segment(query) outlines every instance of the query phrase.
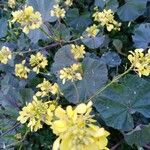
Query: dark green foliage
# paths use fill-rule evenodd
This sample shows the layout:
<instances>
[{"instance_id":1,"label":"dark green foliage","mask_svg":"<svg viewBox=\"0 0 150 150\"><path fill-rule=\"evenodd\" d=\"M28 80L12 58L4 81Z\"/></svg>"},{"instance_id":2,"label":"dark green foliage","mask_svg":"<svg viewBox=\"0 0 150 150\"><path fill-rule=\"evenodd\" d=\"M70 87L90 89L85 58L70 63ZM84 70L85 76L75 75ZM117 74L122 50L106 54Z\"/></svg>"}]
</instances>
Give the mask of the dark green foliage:
<instances>
[{"instance_id":1,"label":"dark green foliage","mask_svg":"<svg viewBox=\"0 0 150 150\"><path fill-rule=\"evenodd\" d=\"M45 35L40 29L31 31L28 35L22 33L19 23L13 24L11 22L12 17L11 12L23 8L26 0L17 0L17 5L13 8L8 7L6 0L0 0L0 48L3 46L8 46L12 52L20 52L24 55L14 55L11 61L6 65L0 64L0 149L3 149L13 143L18 141L15 135L19 133L23 136L28 129L25 125L21 125L16 121L18 114L22 107L32 100L32 98L36 91L36 87L45 78L52 82L57 82L64 95L61 98L59 103L64 107L67 105L72 105L93 100L94 106L93 114L100 124L106 128L111 134L109 137L109 148L121 150L147 150L150 143L150 77L141 78L132 70L124 77L118 80L105 89L103 88L131 66L127 58L129 51L133 51L137 48L143 48L146 52L150 45L150 0L74 0L72 7L66 7L63 0L60 1L61 6L66 10L66 14L65 18L59 20L55 17L50 17L50 11L57 2L54 0L28 0L26 4L33 6L35 10L42 14L43 23L42 27L46 33ZM47 150L52 149L52 144L56 138L48 126L44 126L42 129L35 133L29 133L23 141L9 149L16 150L30 150ZM84 37L86 28L94 24L99 25L98 23L93 21L93 16L95 5L101 11L111 9L115 14L114 16L115 20L122 23L121 30L117 31L108 32L105 27L100 26L100 31L96 37L80 38ZM67 80L64 85L59 78L59 71L63 68L79 62L73 58L71 51L71 44L85 45L87 53L83 59L78 61L82 63L83 71L83 80L71 82ZM25 57L29 68L29 59L31 55L36 53L40 50L47 58L49 62L47 68L42 70L40 74L30 73L27 80L22 80L15 76L14 71L15 64L21 62ZM34 50L29 53L26 53L29 49ZM48 97L53 100L53 96ZM49 37L46 34L50 35Z\"/></svg>"}]
</instances>

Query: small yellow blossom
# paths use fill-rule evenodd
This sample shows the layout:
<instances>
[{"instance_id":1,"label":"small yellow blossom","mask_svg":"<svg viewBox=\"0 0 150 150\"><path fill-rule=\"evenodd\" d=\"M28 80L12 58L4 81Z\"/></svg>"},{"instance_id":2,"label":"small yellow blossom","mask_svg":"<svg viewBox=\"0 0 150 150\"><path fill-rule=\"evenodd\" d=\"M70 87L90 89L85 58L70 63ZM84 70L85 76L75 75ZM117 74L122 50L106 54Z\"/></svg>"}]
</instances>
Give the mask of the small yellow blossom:
<instances>
[{"instance_id":1,"label":"small yellow blossom","mask_svg":"<svg viewBox=\"0 0 150 150\"><path fill-rule=\"evenodd\" d=\"M80 46L72 44L71 47L71 52L76 60L83 58L84 58L84 54L86 53L85 50L85 46L83 45Z\"/></svg>"},{"instance_id":2,"label":"small yellow blossom","mask_svg":"<svg viewBox=\"0 0 150 150\"><path fill-rule=\"evenodd\" d=\"M60 89L57 83L55 83L52 85L49 81L44 78L44 81L40 84L37 85L37 88L40 88L40 92L39 90L36 94L37 97L43 97L48 96L51 92L53 95L57 95L61 94Z\"/></svg>"},{"instance_id":3,"label":"small yellow blossom","mask_svg":"<svg viewBox=\"0 0 150 150\"><path fill-rule=\"evenodd\" d=\"M56 83L54 83L51 88L51 92L53 95L57 95L62 94L60 90L59 85Z\"/></svg>"},{"instance_id":4,"label":"small yellow blossom","mask_svg":"<svg viewBox=\"0 0 150 150\"><path fill-rule=\"evenodd\" d=\"M31 55L30 60L30 64L33 68L33 71L37 73L38 74L40 70L40 69L44 69L48 64L48 62L46 58L47 57L43 57L45 56L39 52L35 55Z\"/></svg>"},{"instance_id":5,"label":"small yellow blossom","mask_svg":"<svg viewBox=\"0 0 150 150\"><path fill-rule=\"evenodd\" d=\"M73 0L66 0L65 3L67 6L72 6L73 4Z\"/></svg>"},{"instance_id":6,"label":"small yellow blossom","mask_svg":"<svg viewBox=\"0 0 150 150\"><path fill-rule=\"evenodd\" d=\"M25 7L24 10L20 10L13 12L12 11L13 18L12 22L14 23L15 22L21 23L20 24L22 28L24 33L28 34L30 30L32 30L40 28L40 27L42 24L42 20L41 15L38 11L36 12L35 13L32 6L27 6L29 7Z\"/></svg>"},{"instance_id":7,"label":"small yellow blossom","mask_svg":"<svg viewBox=\"0 0 150 150\"><path fill-rule=\"evenodd\" d=\"M72 82L76 80L82 80L82 74L81 76L82 70L82 66L79 62L78 64L74 64L69 67L63 68L63 69L59 71L59 76L61 80L62 78L62 83L65 84L66 80L71 80Z\"/></svg>"},{"instance_id":8,"label":"small yellow blossom","mask_svg":"<svg viewBox=\"0 0 150 150\"><path fill-rule=\"evenodd\" d=\"M52 125L51 127L53 131L58 137L55 141L53 145L53 150L102 150L108 150L107 146L108 142L107 137L110 134L103 128L98 127L100 126L95 125L96 120L94 120L92 115L90 114L92 110L92 102L90 101L87 105L83 103L78 105L75 109L71 106L67 106L65 110L61 107L57 107L55 110L55 114L56 120L52 121Z\"/></svg>"},{"instance_id":9,"label":"small yellow blossom","mask_svg":"<svg viewBox=\"0 0 150 150\"><path fill-rule=\"evenodd\" d=\"M16 64L15 67L15 75L21 78L27 79L28 75L28 74L30 71L31 70L27 68L24 64L25 64L25 59L24 62L23 60L21 64Z\"/></svg>"},{"instance_id":10,"label":"small yellow blossom","mask_svg":"<svg viewBox=\"0 0 150 150\"><path fill-rule=\"evenodd\" d=\"M7 47L3 46L0 51L0 63L7 64L8 63L8 59L9 61L12 57L12 55L10 49Z\"/></svg>"},{"instance_id":11,"label":"small yellow blossom","mask_svg":"<svg viewBox=\"0 0 150 150\"><path fill-rule=\"evenodd\" d=\"M54 16L58 18L64 18L65 16L66 11L58 5L54 5L53 8L54 9L50 11L51 16Z\"/></svg>"},{"instance_id":12,"label":"small yellow blossom","mask_svg":"<svg viewBox=\"0 0 150 150\"><path fill-rule=\"evenodd\" d=\"M86 31L88 34L88 36L93 36L94 37L98 34L99 30L97 26L95 24L89 27L87 27Z\"/></svg>"},{"instance_id":13,"label":"small yellow blossom","mask_svg":"<svg viewBox=\"0 0 150 150\"><path fill-rule=\"evenodd\" d=\"M150 74L150 50L149 48L148 53L144 54L144 50L142 49L136 49L134 52L130 51L131 54L128 55L128 58L133 66L135 71L139 74L140 78L143 74L145 76L149 76Z\"/></svg>"},{"instance_id":14,"label":"small yellow blossom","mask_svg":"<svg viewBox=\"0 0 150 150\"><path fill-rule=\"evenodd\" d=\"M118 23L114 18L114 13L111 9L107 10L104 9L103 12L96 11L93 15L94 19L94 21L95 21L99 22L101 26L106 26L106 27L109 32L113 30L117 30L120 31L121 23Z\"/></svg>"},{"instance_id":15,"label":"small yellow blossom","mask_svg":"<svg viewBox=\"0 0 150 150\"><path fill-rule=\"evenodd\" d=\"M8 6L11 8L15 7L16 3L16 0L8 0Z\"/></svg>"},{"instance_id":16,"label":"small yellow blossom","mask_svg":"<svg viewBox=\"0 0 150 150\"><path fill-rule=\"evenodd\" d=\"M45 123L49 125L51 124L51 121L53 117L53 113L51 109L49 104L47 102L43 102L39 100L34 97L33 101L32 102L27 104L27 106L23 107L22 111L19 112L19 117L16 119L19 121L23 124L27 122L28 123L28 127L32 130L30 131L36 131L41 128L43 127L43 123Z\"/></svg>"}]
</instances>

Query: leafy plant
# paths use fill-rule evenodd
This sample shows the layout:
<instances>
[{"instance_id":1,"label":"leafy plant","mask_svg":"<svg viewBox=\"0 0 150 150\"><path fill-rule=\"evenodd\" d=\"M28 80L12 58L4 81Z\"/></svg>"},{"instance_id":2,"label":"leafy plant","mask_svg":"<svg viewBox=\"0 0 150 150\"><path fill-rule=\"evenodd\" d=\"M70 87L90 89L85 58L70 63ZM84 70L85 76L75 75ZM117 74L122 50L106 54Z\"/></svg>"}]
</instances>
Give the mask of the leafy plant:
<instances>
[{"instance_id":1,"label":"leafy plant","mask_svg":"<svg viewBox=\"0 0 150 150\"><path fill-rule=\"evenodd\" d=\"M0 149L34 149L38 150L42 149L65 150L75 149L88 150L116 149L123 150L129 150L150 149L150 77L150 51L149 46L150 40L149 8L150 4L149 0L79 0L67 0L63 1L47 0L10 0L6 1L2 0L0 4Z\"/></svg>"}]
</instances>

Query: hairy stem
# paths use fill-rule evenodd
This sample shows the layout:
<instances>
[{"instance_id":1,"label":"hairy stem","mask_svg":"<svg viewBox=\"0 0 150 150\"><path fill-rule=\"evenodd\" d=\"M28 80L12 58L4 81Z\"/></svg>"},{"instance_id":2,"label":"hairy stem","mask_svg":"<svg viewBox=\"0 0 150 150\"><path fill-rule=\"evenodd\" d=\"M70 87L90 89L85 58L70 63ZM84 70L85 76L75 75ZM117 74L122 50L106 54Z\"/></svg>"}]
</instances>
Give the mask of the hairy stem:
<instances>
[{"instance_id":1,"label":"hairy stem","mask_svg":"<svg viewBox=\"0 0 150 150\"><path fill-rule=\"evenodd\" d=\"M76 93L77 97L77 102L79 102L79 93L77 88L74 82L73 83Z\"/></svg>"},{"instance_id":2,"label":"hairy stem","mask_svg":"<svg viewBox=\"0 0 150 150\"><path fill-rule=\"evenodd\" d=\"M123 73L119 75L115 78L109 83L105 86L97 90L87 101L87 102L93 99L93 98L101 93L111 85L116 82L130 71L132 70L133 66L130 67L130 68Z\"/></svg>"},{"instance_id":3,"label":"hairy stem","mask_svg":"<svg viewBox=\"0 0 150 150\"><path fill-rule=\"evenodd\" d=\"M26 137L29 132L29 130L27 130L22 139L22 140L19 141L11 144L4 147L4 149L8 149L23 142L24 141Z\"/></svg>"},{"instance_id":4,"label":"hairy stem","mask_svg":"<svg viewBox=\"0 0 150 150\"><path fill-rule=\"evenodd\" d=\"M52 36L47 33L42 27L38 28L42 31L40 32L43 32L49 39L54 40Z\"/></svg>"}]
</instances>

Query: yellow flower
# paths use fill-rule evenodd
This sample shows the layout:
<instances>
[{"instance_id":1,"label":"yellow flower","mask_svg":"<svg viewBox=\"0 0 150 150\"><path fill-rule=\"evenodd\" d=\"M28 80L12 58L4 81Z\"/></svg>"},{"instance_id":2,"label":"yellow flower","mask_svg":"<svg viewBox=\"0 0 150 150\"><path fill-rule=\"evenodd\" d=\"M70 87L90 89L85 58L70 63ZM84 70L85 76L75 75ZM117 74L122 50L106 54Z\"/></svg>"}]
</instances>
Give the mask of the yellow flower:
<instances>
[{"instance_id":1,"label":"yellow flower","mask_svg":"<svg viewBox=\"0 0 150 150\"><path fill-rule=\"evenodd\" d=\"M53 113L50 107L46 101L45 103L39 100L34 97L33 101L32 102L27 104L27 106L23 107L22 111L19 112L19 117L16 119L19 121L23 124L27 122L28 123L28 127L32 130L30 131L36 131L41 128L43 127L43 123L45 123L49 125L51 124L52 116L53 118Z\"/></svg>"},{"instance_id":2,"label":"yellow flower","mask_svg":"<svg viewBox=\"0 0 150 150\"><path fill-rule=\"evenodd\" d=\"M86 53L85 50L85 46L83 45L80 46L72 44L71 47L71 52L76 60L83 58L84 58L84 54Z\"/></svg>"},{"instance_id":3,"label":"yellow flower","mask_svg":"<svg viewBox=\"0 0 150 150\"><path fill-rule=\"evenodd\" d=\"M62 109L61 107L57 107L55 111L55 116L57 119L52 122L52 126L51 127L53 131L58 137L54 143L53 146L53 150L104 150L108 149L107 146L108 142L107 137L110 134L103 128L98 127L100 126L95 125L95 121L90 114L92 110L92 102L89 102L87 105L83 103L78 105L75 109L71 106L67 106L66 110Z\"/></svg>"},{"instance_id":4,"label":"yellow flower","mask_svg":"<svg viewBox=\"0 0 150 150\"><path fill-rule=\"evenodd\" d=\"M88 34L88 36L93 36L94 37L98 34L99 30L97 26L95 24L89 27L87 27L86 31Z\"/></svg>"},{"instance_id":5,"label":"yellow flower","mask_svg":"<svg viewBox=\"0 0 150 150\"><path fill-rule=\"evenodd\" d=\"M139 74L140 78L142 75L149 76L150 74L150 49L149 49L147 54L144 54L144 50L142 49L136 49L135 52L130 51L131 54L128 55L128 58L133 66L135 71Z\"/></svg>"},{"instance_id":6,"label":"yellow flower","mask_svg":"<svg viewBox=\"0 0 150 150\"><path fill-rule=\"evenodd\" d=\"M40 70L40 69L44 69L48 64L48 62L46 58L47 57L43 57L45 56L39 52L35 55L31 55L30 60L30 64L33 68L33 71L37 73L38 74Z\"/></svg>"},{"instance_id":7,"label":"yellow flower","mask_svg":"<svg viewBox=\"0 0 150 150\"><path fill-rule=\"evenodd\" d=\"M53 95L57 95L62 94L60 90L59 85L56 83L54 83L51 88L51 92Z\"/></svg>"},{"instance_id":8,"label":"yellow flower","mask_svg":"<svg viewBox=\"0 0 150 150\"><path fill-rule=\"evenodd\" d=\"M11 9L12 8L16 5L16 0L8 0L8 5Z\"/></svg>"},{"instance_id":9,"label":"yellow flower","mask_svg":"<svg viewBox=\"0 0 150 150\"><path fill-rule=\"evenodd\" d=\"M15 67L15 75L21 78L27 79L28 75L28 72L30 72L30 68L29 70L25 65L24 67L25 61L25 60L21 62L23 63L19 64L16 64Z\"/></svg>"},{"instance_id":10,"label":"yellow flower","mask_svg":"<svg viewBox=\"0 0 150 150\"><path fill-rule=\"evenodd\" d=\"M93 15L94 19L94 21L95 21L99 22L101 26L106 26L106 27L109 32L113 30L117 30L120 31L121 23L118 23L114 18L114 13L111 9L107 10L104 9L103 12L96 11Z\"/></svg>"},{"instance_id":11,"label":"yellow flower","mask_svg":"<svg viewBox=\"0 0 150 150\"><path fill-rule=\"evenodd\" d=\"M66 11L58 5L54 5L53 7L53 11L52 9L50 13L52 17L53 16L54 16L58 18L64 18L65 16Z\"/></svg>"},{"instance_id":12,"label":"yellow flower","mask_svg":"<svg viewBox=\"0 0 150 150\"><path fill-rule=\"evenodd\" d=\"M67 6L72 6L73 2L73 0L66 0L65 3Z\"/></svg>"},{"instance_id":13,"label":"yellow flower","mask_svg":"<svg viewBox=\"0 0 150 150\"><path fill-rule=\"evenodd\" d=\"M82 74L81 76L82 70L82 66L79 62L78 64L74 64L69 67L64 68L59 71L59 76L61 80L62 78L62 83L65 84L66 80L71 80L72 82L76 80L82 80Z\"/></svg>"},{"instance_id":14,"label":"yellow flower","mask_svg":"<svg viewBox=\"0 0 150 150\"><path fill-rule=\"evenodd\" d=\"M7 64L8 63L8 59L9 61L12 57L12 55L10 49L7 47L3 46L0 51L0 63Z\"/></svg>"},{"instance_id":15,"label":"yellow flower","mask_svg":"<svg viewBox=\"0 0 150 150\"><path fill-rule=\"evenodd\" d=\"M13 23L16 22L20 23L21 27L22 28L24 33L28 34L30 30L32 30L40 28L40 27L42 24L42 20L41 15L38 11L36 12L35 13L32 6L27 6L29 7L25 7L24 10L20 10L13 12L12 11L13 19L12 21Z\"/></svg>"},{"instance_id":16,"label":"yellow flower","mask_svg":"<svg viewBox=\"0 0 150 150\"><path fill-rule=\"evenodd\" d=\"M42 97L49 96L50 93L54 94L52 95L57 95L61 94L60 89L57 83L55 83L52 85L48 80L44 79L44 81L40 84L37 85L37 88L40 88L40 92L39 90L36 94L37 97Z\"/></svg>"}]
</instances>

